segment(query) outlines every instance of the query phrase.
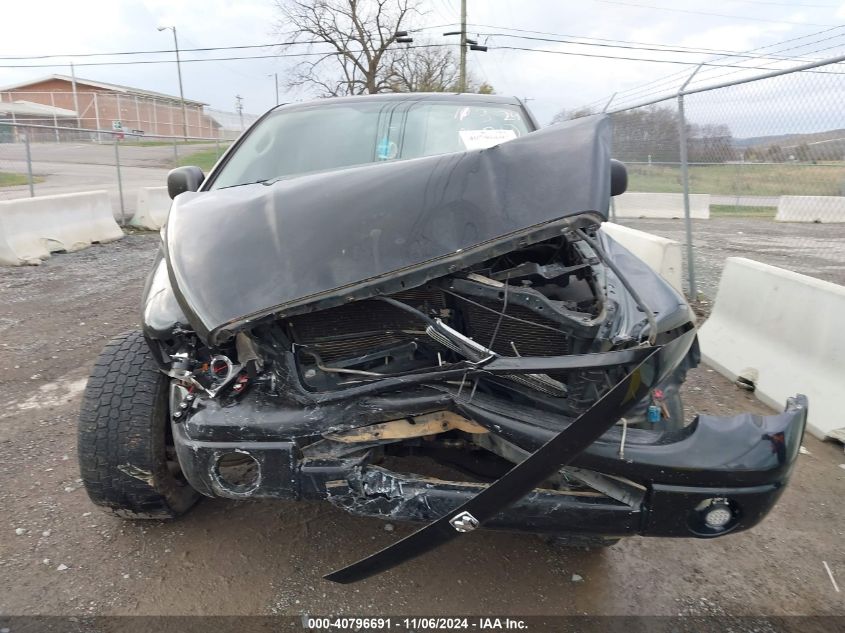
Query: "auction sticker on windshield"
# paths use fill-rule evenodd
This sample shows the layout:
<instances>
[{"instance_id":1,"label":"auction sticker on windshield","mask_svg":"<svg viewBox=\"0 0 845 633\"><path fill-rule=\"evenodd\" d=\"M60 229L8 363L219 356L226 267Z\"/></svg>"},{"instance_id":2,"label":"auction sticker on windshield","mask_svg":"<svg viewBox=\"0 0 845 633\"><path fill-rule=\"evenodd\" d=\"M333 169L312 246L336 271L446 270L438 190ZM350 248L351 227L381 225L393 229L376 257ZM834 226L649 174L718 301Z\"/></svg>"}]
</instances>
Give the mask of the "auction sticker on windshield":
<instances>
[{"instance_id":1,"label":"auction sticker on windshield","mask_svg":"<svg viewBox=\"0 0 845 633\"><path fill-rule=\"evenodd\" d=\"M517 138L516 132L512 129L481 129L477 130L460 130L459 133L461 140L467 150L485 149L513 139Z\"/></svg>"}]
</instances>

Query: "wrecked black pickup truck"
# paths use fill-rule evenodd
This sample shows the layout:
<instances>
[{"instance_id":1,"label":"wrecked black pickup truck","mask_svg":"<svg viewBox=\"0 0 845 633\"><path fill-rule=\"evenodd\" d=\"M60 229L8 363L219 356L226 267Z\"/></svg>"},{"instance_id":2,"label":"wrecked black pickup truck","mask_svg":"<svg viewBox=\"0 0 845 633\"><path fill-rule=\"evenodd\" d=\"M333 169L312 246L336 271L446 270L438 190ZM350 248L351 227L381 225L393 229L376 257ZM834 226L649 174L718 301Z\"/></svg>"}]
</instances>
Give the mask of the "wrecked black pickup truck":
<instances>
[{"instance_id":1,"label":"wrecked black pickup truck","mask_svg":"<svg viewBox=\"0 0 845 633\"><path fill-rule=\"evenodd\" d=\"M387 569L478 527L539 533L569 544L607 545L627 535L710 538L753 527L773 507L789 478L804 430L808 404L802 395L790 399L781 415L687 416L678 393L686 372L700 361L692 312L680 293L601 230L612 196L626 189L626 168L611 159L609 119L599 115L540 129L519 100L483 95L405 94L321 100L273 108L233 144L206 178L198 168L177 168L167 178L173 205L142 301L142 329L111 340L101 355L87 384L80 422L79 451L83 480L92 501L126 518L173 518L187 511L201 495L237 499L324 500L352 514L426 525L394 545L327 577L347 583Z\"/></svg>"}]
</instances>

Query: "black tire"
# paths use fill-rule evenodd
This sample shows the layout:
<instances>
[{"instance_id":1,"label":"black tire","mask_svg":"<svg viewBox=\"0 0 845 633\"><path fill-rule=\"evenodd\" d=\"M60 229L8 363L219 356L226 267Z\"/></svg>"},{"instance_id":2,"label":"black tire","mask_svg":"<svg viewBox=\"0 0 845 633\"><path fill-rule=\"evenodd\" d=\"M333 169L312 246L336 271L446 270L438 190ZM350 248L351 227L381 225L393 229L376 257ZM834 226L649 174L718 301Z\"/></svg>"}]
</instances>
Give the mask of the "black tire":
<instances>
[{"instance_id":1,"label":"black tire","mask_svg":"<svg viewBox=\"0 0 845 633\"><path fill-rule=\"evenodd\" d=\"M620 537L598 536L590 535L573 534L569 535L560 535L546 538L547 543L554 548L563 548L570 549L574 548L587 549L594 549L610 547L618 543L621 539Z\"/></svg>"},{"instance_id":2,"label":"black tire","mask_svg":"<svg viewBox=\"0 0 845 633\"><path fill-rule=\"evenodd\" d=\"M94 503L121 517L135 519L171 519L186 513L198 500L199 494L189 486L182 475L172 444L169 416L169 379L159 371L142 333L134 331L120 335L109 342L98 357L88 381L81 409L78 434L78 456L82 480L89 496Z\"/></svg>"}]
</instances>

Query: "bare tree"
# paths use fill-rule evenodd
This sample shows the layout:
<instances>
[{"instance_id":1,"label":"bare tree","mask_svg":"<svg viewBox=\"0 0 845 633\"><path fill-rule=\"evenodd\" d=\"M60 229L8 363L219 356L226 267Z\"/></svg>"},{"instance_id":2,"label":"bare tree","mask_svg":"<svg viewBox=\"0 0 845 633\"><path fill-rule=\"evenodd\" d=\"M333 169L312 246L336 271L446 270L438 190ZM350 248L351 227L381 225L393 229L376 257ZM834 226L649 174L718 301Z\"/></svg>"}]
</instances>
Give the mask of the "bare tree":
<instances>
[{"instance_id":1,"label":"bare tree","mask_svg":"<svg viewBox=\"0 0 845 633\"><path fill-rule=\"evenodd\" d=\"M298 64L289 83L293 86L313 85L325 96L351 95L391 91L392 70L398 55L403 52L390 47L395 43L397 31L407 30L407 24L412 16L417 13L418 0L275 0L281 16L276 25L276 34L287 42L282 48L287 50L294 44L308 44L311 55Z\"/></svg>"},{"instance_id":2,"label":"bare tree","mask_svg":"<svg viewBox=\"0 0 845 633\"><path fill-rule=\"evenodd\" d=\"M398 92L437 92L450 90L457 86L459 78L459 66L451 49L427 46L413 49L407 49L397 56L391 69L390 85L392 90Z\"/></svg>"},{"instance_id":3,"label":"bare tree","mask_svg":"<svg viewBox=\"0 0 845 633\"><path fill-rule=\"evenodd\" d=\"M591 108L586 107L583 107L572 110L562 110L555 115L554 116L551 121L552 124L559 123L566 121L589 116L595 113Z\"/></svg>"},{"instance_id":4,"label":"bare tree","mask_svg":"<svg viewBox=\"0 0 845 633\"><path fill-rule=\"evenodd\" d=\"M452 47L447 48L430 45L406 49L397 53L391 70L390 86L393 91L400 92L456 92L459 88L459 63ZM485 94L493 94L493 87L486 82L478 83L470 74L467 78L467 92L475 92Z\"/></svg>"}]
</instances>

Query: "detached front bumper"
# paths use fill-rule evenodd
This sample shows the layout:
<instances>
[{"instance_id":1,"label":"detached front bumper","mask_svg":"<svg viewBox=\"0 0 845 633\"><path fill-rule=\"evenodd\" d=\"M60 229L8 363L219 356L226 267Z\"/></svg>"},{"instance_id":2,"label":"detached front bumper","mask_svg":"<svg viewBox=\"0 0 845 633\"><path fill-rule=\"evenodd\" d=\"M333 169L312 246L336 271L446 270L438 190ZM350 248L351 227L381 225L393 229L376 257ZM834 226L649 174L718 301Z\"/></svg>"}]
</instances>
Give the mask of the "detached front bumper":
<instances>
[{"instance_id":1,"label":"detached front bumper","mask_svg":"<svg viewBox=\"0 0 845 633\"><path fill-rule=\"evenodd\" d=\"M637 484L623 500L596 493L570 493L538 488L484 523L487 528L553 534L634 535L688 537L712 537L750 528L759 522L775 504L787 482L799 450L807 415L807 401L803 395L790 399L783 414L768 416L745 414L729 417L701 415L688 428L668 435L630 429L620 458L621 434L614 428L592 444L571 463L577 468L622 478ZM180 462L190 484L204 495L233 498L323 499L353 514L397 521L430 522L447 515L484 490L487 485L444 481L406 473L392 472L357 458L304 458L293 441L258 440L240 441L225 431L195 424L174 424L174 437ZM483 409L483 404L461 412L482 424L496 424L500 430L511 431L511 439L528 453L545 443L556 432L522 422L516 412L496 413ZM234 452L251 458L258 475L248 485L233 485L220 477L220 459ZM703 514L716 503L731 511L731 519L717 530L705 524ZM250 426L248 411L240 411L241 423Z\"/></svg>"}]
</instances>

